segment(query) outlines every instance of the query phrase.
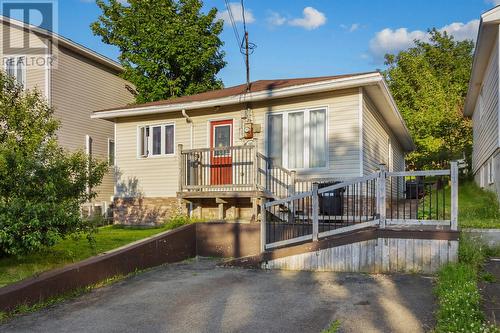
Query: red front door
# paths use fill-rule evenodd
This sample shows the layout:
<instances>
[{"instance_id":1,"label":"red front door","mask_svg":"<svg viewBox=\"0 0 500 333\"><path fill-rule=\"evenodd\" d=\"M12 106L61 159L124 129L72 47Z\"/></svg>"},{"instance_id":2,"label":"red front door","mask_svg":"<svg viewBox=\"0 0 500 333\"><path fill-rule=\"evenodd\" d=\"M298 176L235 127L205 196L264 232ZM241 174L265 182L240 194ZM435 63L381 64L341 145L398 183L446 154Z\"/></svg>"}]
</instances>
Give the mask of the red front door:
<instances>
[{"instance_id":1,"label":"red front door","mask_svg":"<svg viewBox=\"0 0 500 333\"><path fill-rule=\"evenodd\" d=\"M232 151L228 148L233 145L233 120L224 120L222 121L212 121L210 124L210 138L211 148L217 148L211 152L211 185L225 185L232 184ZM226 148L228 149L221 149Z\"/></svg>"}]
</instances>

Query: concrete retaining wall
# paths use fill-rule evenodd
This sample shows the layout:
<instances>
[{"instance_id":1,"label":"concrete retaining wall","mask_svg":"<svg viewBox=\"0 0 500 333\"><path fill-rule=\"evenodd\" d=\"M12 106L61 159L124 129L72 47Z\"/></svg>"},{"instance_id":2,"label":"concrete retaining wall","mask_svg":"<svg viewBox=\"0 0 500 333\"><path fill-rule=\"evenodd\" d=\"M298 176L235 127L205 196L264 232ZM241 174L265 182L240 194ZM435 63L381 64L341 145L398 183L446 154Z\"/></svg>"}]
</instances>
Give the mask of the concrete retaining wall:
<instances>
[{"instance_id":1,"label":"concrete retaining wall","mask_svg":"<svg viewBox=\"0 0 500 333\"><path fill-rule=\"evenodd\" d=\"M470 236L474 239L478 239L479 241L483 242L489 246L496 247L496 246L500 246L500 229L464 229L461 231Z\"/></svg>"},{"instance_id":2,"label":"concrete retaining wall","mask_svg":"<svg viewBox=\"0 0 500 333\"><path fill-rule=\"evenodd\" d=\"M105 279L164 264L178 262L197 256L213 256L230 258L238 255L245 256L259 254L260 239L259 224L204 223L189 225L142 240L124 247L68 266L43 273L39 276L27 279L0 289L0 311L9 311L23 304L30 305L73 290L94 284Z\"/></svg>"}]
</instances>

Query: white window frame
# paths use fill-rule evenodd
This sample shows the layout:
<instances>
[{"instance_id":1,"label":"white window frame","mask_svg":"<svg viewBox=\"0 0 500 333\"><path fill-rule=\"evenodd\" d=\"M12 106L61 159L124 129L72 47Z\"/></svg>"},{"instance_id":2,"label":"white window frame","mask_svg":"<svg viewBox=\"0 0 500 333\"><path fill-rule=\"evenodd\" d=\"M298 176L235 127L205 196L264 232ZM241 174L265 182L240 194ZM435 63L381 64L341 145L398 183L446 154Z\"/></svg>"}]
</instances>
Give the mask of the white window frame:
<instances>
[{"instance_id":1,"label":"white window frame","mask_svg":"<svg viewBox=\"0 0 500 333\"><path fill-rule=\"evenodd\" d=\"M13 59L14 63L14 71L15 75L13 77L14 80L24 88L26 88L27 76L27 57L23 55L21 56L13 56L7 57L5 62L4 63L4 70L7 74L7 68L9 60ZM25 59L23 60L24 65L22 69L22 75L21 82L19 82L19 80L17 76L18 65L21 58Z\"/></svg>"},{"instance_id":2,"label":"white window frame","mask_svg":"<svg viewBox=\"0 0 500 333\"><path fill-rule=\"evenodd\" d=\"M266 113L265 122L265 146L266 156L269 156L269 117L273 115L282 115L283 126L282 129L282 149L283 147L282 163L285 168L296 171L303 171L312 170L317 171L329 169L329 125L329 106L315 106L313 107L276 111ZM304 168L289 168L288 151L288 115L294 113L300 113L300 112L304 113L304 139L305 143L304 148ZM324 109L325 113L325 166L321 167L309 167L310 163L310 153L309 149L310 139L310 112L315 111L319 111Z\"/></svg>"},{"instance_id":3,"label":"white window frame","mask_svg":"<svg viewBox=\"0 0 500 333\"><path fill-rule=\"evenodd\" d=\"M163 123L159 123L139 125L137 127L137 140L136 144L137 150L137 158L140 159L163 158L168 157L172 157L176 155L176 149L177 151L176 142L176 126L175 122L167 122ZM153 155L153 128L160 127L161 129L161 153L159 154ZM166 143L165 141L166 137L166 133L165 126L172 126L174 131L173 142L173 153L167 154L166 151ZM141 152L142 139L141 136L141 129L148 127L150 132L147 149L147 155L142 157ZM116 154L115 159L116 161Z\"/></svg>"}]
</instances>

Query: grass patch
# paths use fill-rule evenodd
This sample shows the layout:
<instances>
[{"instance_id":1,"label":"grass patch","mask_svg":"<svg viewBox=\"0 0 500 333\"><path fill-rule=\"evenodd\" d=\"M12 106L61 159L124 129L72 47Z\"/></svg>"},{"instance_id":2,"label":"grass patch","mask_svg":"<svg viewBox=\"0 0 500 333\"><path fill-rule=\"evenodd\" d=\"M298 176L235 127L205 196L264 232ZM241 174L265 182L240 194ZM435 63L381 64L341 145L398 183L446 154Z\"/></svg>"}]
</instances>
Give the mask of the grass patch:
<instances>
[{"instance_id":1,"label":"grass patch","mask_svg":"<svg viewBox=\"0 0 500 333\"><path fill-rule=\"evenodd\" d=\"M479 228L483 229L492 228L500 228L500 207L495 194L480 188L473 180L460 180L459 185L459 206L458 223L460 228ZM450 218L451 206L450 200L451 194L451 190L448 185L444 190L445 202L445 217ZM426 196L419 205L426 207L423 212L428 215L427 211L429 206L429 200L430 196ZM432 204L431 216L436 216L436 212L435 203ZM442 205L442 190L438 190L440 205ZM432 197L434 202L436 195L436 191L432 190ZM442 211L439 207L439 213L441 218Z\"/></svg>"},{"instance_id":2,"label":"grass patch","mask_svg":"<svg viewBox=\"0 0 500 333\"><path fill-rule=\"evenodd\" d=\"M460 240L459 253L459 263L445 265L438 273L438 281L435 290L438 300L437 323L436 332L500 332L498 328L485 321L485 318L480 306L481 296L477 284L482 275L481 272L483 265L488 256L493 252L478 242L462 236Z\"/></svg>"},{"instance_id":3,"label":"grass patch","mask_svg":"<svg viewBox=\"0 0 500 333\"><path fill-rule=\"evenodd\" d=\"M500 208L496 197L494 193L481 189L474 181L462 181L459 187L459 226L463 228L500 228Z\"/></svg>"},{"instance_id":4,"label":"grass patch","mask_svg":"<svg viewBox=\"0 0 500 333\"><path fill-rule=\"evenodd\" d=\"M339 320L335 320L335 321L331 323L329 327L321 332L322 333L334 333L338 332L339 329L341 324Z\"/></svg>"},{"instance_id":5,"label":"grass patch","mask_svg":"<svg viewBox=\"0 0 500 333\"><path fill-rule=\"evenodd\" d=\"M21 256L13 256L0 259L0 287L5 286L52 269L64 266L68 264L77 262L96 255L154 235L169 230L174 229L183 225L200 221L195 220L191 220L184 217L177 217L171 219L161 226L153 228L138 228L118 226L107 226L99 228L95 236L95 243L91 244L86 238L75 239L71 237L60 241L54 246L45 250L27 255Z\"/></svg>"}]
</instances>

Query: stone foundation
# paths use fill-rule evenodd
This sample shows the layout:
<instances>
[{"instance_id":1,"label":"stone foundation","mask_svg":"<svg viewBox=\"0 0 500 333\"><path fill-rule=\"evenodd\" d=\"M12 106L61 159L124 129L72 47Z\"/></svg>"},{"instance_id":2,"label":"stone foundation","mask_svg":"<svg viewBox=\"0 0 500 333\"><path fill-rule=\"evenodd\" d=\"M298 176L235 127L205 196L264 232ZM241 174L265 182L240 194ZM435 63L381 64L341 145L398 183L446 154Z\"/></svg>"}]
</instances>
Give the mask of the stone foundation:
<instances>
[{"instance_id":1,"label":"stone foundation","mask_svg":"<svg viewBox=\"0 0 500 333\"><path fill-rule=\"evenodd\" d=\"M188 215L185 202L177 198L168 197L150 198L140 198L115 198L113 208L113 218L115 224L128 225L137 225L152 226L163 223L166 220L174 216L183 215Z\"/></svg>"},{"instance_id":2,"label":"stone foundation","mask_svg":"<svg viewBox=\"0 0 500 333\"><path fill-rule=\"evenodd\" d=\"M204 199L190 199L192 206L192 216L198 218L210 220L244 221L255 221L256 218L251 198L227 198L223 199L208 198Z\"/></svg>"}]
</instances>

